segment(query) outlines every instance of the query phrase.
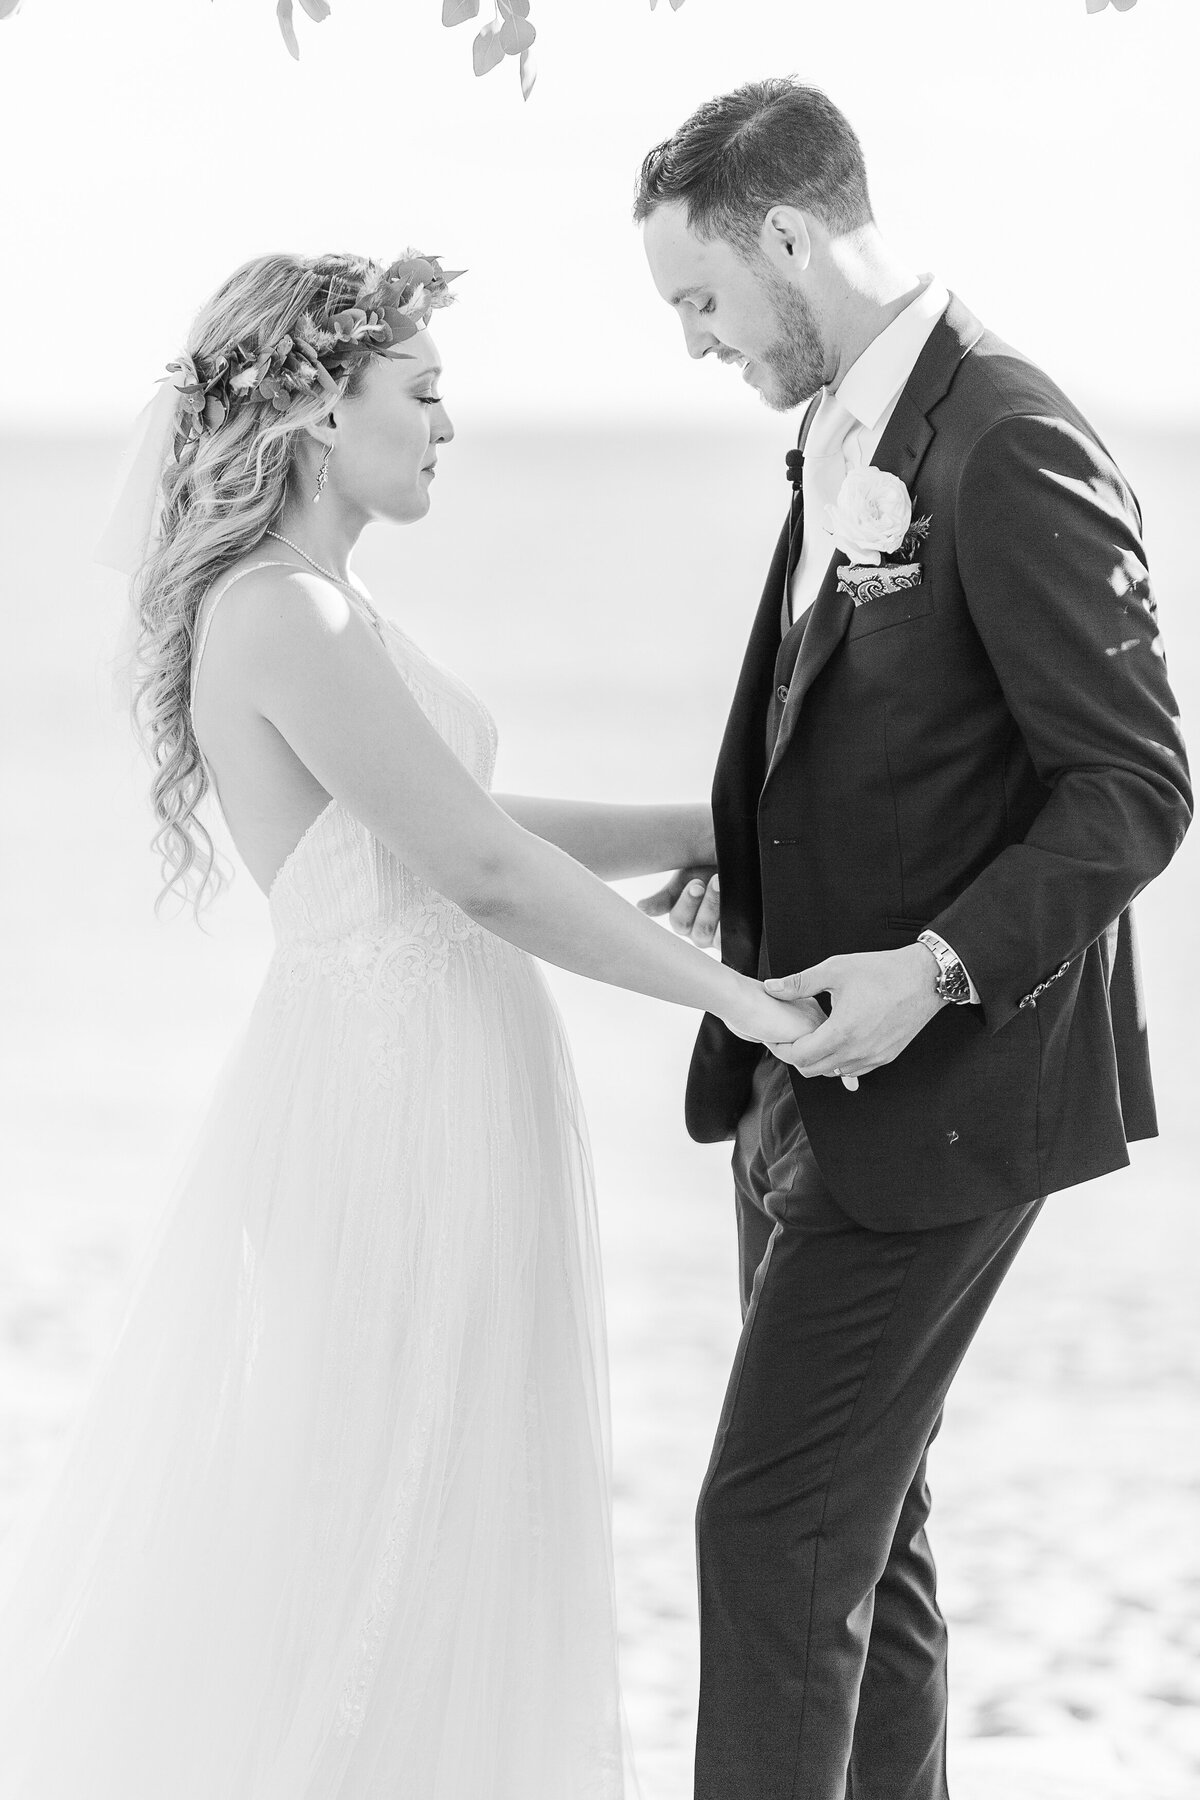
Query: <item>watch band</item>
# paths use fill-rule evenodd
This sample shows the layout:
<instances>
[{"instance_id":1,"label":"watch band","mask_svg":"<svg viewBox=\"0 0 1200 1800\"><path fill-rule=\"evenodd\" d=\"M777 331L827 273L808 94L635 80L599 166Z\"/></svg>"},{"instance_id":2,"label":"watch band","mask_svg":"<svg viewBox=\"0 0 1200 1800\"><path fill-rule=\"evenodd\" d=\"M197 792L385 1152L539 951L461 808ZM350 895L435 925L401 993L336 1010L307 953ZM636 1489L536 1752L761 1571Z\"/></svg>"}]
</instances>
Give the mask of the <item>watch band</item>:
<instances>
[{"instance_id":1,"label":"watch band","mask_svg":"<svg viewBox=\"0 0 1200 1800\"><path fill-rule=\"evenodd\" d=\"M953 949L937 933L927 930L920 933L917 940L931 953L937 965L935 991L939 999L954 1004L971 1004L973 998L970 981L966 969Z\"/></svg>"}]
</instances>

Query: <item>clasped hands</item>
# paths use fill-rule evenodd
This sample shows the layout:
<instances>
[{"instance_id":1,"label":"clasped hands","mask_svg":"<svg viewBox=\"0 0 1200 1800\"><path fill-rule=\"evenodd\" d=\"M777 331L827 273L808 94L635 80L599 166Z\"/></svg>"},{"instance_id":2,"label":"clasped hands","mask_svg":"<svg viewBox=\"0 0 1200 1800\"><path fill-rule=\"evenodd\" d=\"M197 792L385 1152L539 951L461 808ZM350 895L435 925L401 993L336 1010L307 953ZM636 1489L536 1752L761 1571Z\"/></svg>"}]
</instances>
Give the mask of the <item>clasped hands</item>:
<instances>
[{"instance_id":1,"label":"clasped hands","mask_svg":"<svg viewBox=\"0 0 1200 1800\"><path fill-rule=\"evenodd\" d=\"M857 1089L860 1077L896 1058L944 1004L935 992L936 965L930 953L919 942L894 950L837 955L796 974L766 980L765 994L788 1007L787 1017L765 1021L765 1031L781 1035L761 1037L774 1054L805 1078L836 1077L850 1090ZM710 866L679 870L662 889L637 904L652 917L667 913L672 929L704 949L719 944L719 879ZM818 1002L817 995L829 996L829 1013Z\"/></svg>"}]
</instances>

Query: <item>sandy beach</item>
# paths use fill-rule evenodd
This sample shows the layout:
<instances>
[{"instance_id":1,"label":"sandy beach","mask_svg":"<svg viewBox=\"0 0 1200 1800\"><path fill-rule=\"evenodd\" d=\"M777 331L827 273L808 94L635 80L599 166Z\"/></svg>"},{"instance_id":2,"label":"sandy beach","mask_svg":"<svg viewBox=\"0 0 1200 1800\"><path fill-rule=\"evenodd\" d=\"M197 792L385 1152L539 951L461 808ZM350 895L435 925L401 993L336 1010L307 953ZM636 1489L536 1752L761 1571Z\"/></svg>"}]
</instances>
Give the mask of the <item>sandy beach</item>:
<instances>
[{"instance_id":1,"label":"sandy beach","mask_svg":"<svg viewBox=\"0 0 1200 1800\"><path fill-rule=\"evenodd\" d=\"M1135 1148L1131 1169L1050 1201L958 1378L932 1463L933 1541L950 1629L955 1800L1183 1800L1200 1792L1200 1140L1193 1024L1199 981L1200 851L1191 843L1139 905L1162 1138ZM265 905L244 874L201 934L186 919L156 922L143 768L113 697L110 664L120 618L119 582L87 561L111 475L111 444L49 441L0 444L11 649L0 672L6 1025L0 1085L0 1527L84 1401L93 1371L117 1328L136 1263L270 952ZM360 565L379 603L486 697L501 725L498 789L626 799L700 797L706 790L739 658L783 505L788 421L766 419L746 438L475 435L463 428L427 527L366 542ZM681 1127L682 1086L695 1021L679 1012L554 973L591 1119L609 1292L618 1556L627 1703L647 1800L685 1800L698 1668L691 1516L738 1331L733 1223L725 1149L691 1145ZM1156 437L1097 421L1140 494L1172 671L1186 719L1200 717L1200 653L1190 539L1200 439Z\"/></svg>"}]
</instances>

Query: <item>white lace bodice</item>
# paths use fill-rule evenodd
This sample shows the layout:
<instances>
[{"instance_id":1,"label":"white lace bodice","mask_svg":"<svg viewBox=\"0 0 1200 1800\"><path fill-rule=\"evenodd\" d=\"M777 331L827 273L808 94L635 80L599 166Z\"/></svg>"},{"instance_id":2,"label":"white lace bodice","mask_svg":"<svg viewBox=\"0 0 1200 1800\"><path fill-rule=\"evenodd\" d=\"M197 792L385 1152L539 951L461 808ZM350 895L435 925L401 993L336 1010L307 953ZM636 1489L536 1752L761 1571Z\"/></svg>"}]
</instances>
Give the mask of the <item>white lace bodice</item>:
<instances>
[{"instance_id":1,"label":"white lace bodice","mask_svg":"<svg viewBox=\"0 0 1200 1800\"><path fill-rule=\"evenodd\" d=\"M330 800L284 861L273 880L268 899L277 945L330 949L335 945L368 958L388 941L394 948L404 941L432 946L481 933L483 928L415 875L337 800ZM379 615L363 597L358 603L426 717L456 756L483 787L491 788L497 743L495 722L480 700L456 676L433 661L396 625ZM246 569L215 589L202 608L192 666L193 695L212 616L222 597Z\"/></svg>"}]
</instances>

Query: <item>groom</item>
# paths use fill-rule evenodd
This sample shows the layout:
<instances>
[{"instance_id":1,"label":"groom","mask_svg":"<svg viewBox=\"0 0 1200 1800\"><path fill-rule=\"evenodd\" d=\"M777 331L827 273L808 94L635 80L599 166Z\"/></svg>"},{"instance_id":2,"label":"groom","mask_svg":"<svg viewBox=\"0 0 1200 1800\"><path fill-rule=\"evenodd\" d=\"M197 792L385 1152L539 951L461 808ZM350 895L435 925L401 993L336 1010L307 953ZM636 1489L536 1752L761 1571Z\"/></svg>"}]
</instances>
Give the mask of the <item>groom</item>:
<instances>
[{"instance_id":1,"label":"groom","mask_svg":"<svg viewBox=\"0 0 1200 1800\"><path fill-rule=\"evenodd\" d=\"M1127 1141L1154 1134L1155 1119L1130 901L1171 859L1191 818L1187 766L1162 655L1134 496L1088 423L1046 375L984 328L961 301L891 251L874 225L860 144L846 119L819 91L772 79L709 102L644 160L635 207L656 288L678 314L690 355L728 361L774 410L809 404L789 466L794 492L747 649L716 771L713 795L724 959L785 996L811 996L814 1028L785 1065L705 1018L688 1078L687 1127L698 1141L733 1139L745 1323L697 1515L702 1649L696 1800L945 1800L946 1638L927 1539L926 1459L954 1373L1046 1195L1127 1164ZM686 928L698 903L681 896L673 917Z\"/></svg>"}]
</instances>

